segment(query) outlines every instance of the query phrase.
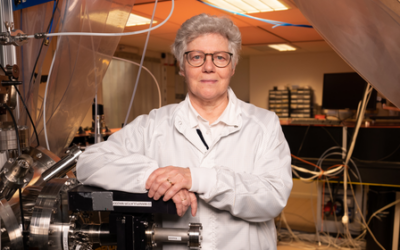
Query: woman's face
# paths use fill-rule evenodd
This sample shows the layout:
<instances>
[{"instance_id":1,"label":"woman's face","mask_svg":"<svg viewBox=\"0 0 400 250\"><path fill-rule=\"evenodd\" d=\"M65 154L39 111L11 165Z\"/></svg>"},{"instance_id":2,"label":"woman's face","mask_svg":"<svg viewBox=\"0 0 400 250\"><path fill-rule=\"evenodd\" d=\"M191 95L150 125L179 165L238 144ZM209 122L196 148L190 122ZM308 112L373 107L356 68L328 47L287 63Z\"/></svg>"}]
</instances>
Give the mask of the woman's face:
<instances>
[{"instance_id":1,"label":"woman's face","mask_svg":"<svg viewBox=\"0 0 400 250\"><path fill-rule=\"evenodd\" d=\"M208 55L204 64L199 67L193 67L188 63L186 57L184 60L184 69L180 72L185 78L188 88L190 99L199 103L205 103L203 102L212 103L217 102L227 97L227 91L230 80L234 73L234 67L232 67L232 60L225 68L219 68L215 66L210 55ZM228 47L228 40L224 37L218 34L205 34L195 39L187 45L187 51L201 51L205 53L213 53L219 51L229 52Z\"/></svg>"}]
</instances>

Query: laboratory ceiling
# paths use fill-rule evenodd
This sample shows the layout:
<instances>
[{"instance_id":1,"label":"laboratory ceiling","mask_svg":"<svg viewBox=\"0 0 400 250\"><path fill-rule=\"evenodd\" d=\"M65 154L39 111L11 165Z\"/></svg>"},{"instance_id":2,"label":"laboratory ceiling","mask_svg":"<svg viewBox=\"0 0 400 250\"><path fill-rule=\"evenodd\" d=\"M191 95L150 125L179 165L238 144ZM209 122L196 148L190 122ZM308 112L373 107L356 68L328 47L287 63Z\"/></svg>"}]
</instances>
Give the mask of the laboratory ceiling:
<instances>
[{"instance_id":1,"label":"laboratory ceiling","mask_svg":"<svg viewBox=\"0 0 400 250\"><path fill-rule=\"evenodd\" d=\"M333 51L330 47L318 33L315 29L311 28L296 27L284 26L273 28L273 25L264 22L233 14L208 6L196 0L175 0L175 6L174 11L171 17L164 25L157 29L152 31L148 45L148 50L156 52L169 52L177 31L183 22L193 16L199 14L204 13L221 16L229 16L239 28L242 34L242 50L241 55L245 56L284 53L303 53ZM307 20L291 0L285 1L291 6L290 10L259 13L255 13L250 15L260 18L278 21L295 24L310 24ZM151 18L154 7L154 0L136 0L131 13ZM147 34L122 37L119 44L132 47L138 49L143 49ZM158 2L154 19L159 23L163 21L170 13L172 2L168 0ZM296 52L279 52L268 47L268 44L287 43L297 48ZM144 29L148 26L134 26L125 28L125 32L140 30Z\"/></svg>"}]
</instances>

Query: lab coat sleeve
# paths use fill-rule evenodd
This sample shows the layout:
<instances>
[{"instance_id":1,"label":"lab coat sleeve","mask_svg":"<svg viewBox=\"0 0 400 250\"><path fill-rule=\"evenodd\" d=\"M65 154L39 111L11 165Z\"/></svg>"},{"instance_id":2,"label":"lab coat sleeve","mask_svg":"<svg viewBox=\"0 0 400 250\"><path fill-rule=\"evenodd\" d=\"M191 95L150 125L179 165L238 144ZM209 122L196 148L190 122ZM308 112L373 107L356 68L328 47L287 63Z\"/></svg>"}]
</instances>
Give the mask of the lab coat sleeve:
<instances>
[{"instance_id":1,"label":"lab coat sleeve","mask_svg":"<svg viewBox=\"0 0 400 250\"><path fill-rule=\"evenodd\" d=\"M128 192L143 193L148 192L145 188L145 183L151 173L159 167L155 160L149 158L144 155L145 148L144 139L147 133L144 127L148 127L148 116L140 116L132 122L119 131L110 136L108 140L88 147L85 152L80 155L77 165L77 179L85 185L97 186L109 190L116 190Z\"/></svg>"},{"instance_id":2,"label":"lab coat sleeve","mask_svg":"<svg viewBox=\"0 0 400 250\"><path fill-rule=\"evenodd\" d=\"M192 190L199 193L199 197L215 208L228 211L234 216L250 222L260 222L270 220L278 216L286 205L292 186L291 161L290 151L284 136L277 117L275 116L273 131L268 138L270 139L263 138L255 162L255 167L251 173L244 172L240 173L235 172L228 166L216 166L212 169L202 168L191 168L192 176L196 176Z\"/></svg>"}]
</instances>

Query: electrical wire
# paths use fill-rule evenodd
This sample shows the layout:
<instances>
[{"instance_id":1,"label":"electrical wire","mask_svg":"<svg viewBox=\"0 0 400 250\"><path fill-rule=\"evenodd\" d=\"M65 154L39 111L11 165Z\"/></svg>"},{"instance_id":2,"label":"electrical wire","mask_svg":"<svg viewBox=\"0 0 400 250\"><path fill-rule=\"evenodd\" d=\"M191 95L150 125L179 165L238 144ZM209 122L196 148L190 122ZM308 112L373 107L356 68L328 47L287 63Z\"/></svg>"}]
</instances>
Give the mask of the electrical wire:
<instances>
[{"instance_id":1,"label":"electrical wire","mask_svg":"<svg viewBox=\"0 0 400 250\"><path fill-rule=\"evenodd\" d=\"M344 164L345 165L347 166L353 152L355 145L359 129L361 125L362 119L363 119L367 104L367 100L369 100L373 88L372 87L368 82L367 84L363 98L361 103L357 112L357 120L353 135L352 141L351 141L349 149L347 152ZM342 217L342 221L347 227L348 225L348 217L347 196L347 182L348 170L346 169L345 168L343 181L344 197L344 216Z\"/></svg>"},{"instance_id":2,"label":"electrical wire","mask_svg":"<svg viewBox=\"0 0 400 250\"><path fill-rule=\"evenodd\" d=\"M57 48L53 57L53 59L50 68L46 84L45 93L43 100L43 127L45 139L46 145L48 150L50 151L50 147L49 145L47 132L46 123L46 107L48 90L50 81L51 75L55 60L58 49L58 45ZM60 40L59 38L58 43Z\"/></svg>"},{"instance_id":3,"label":"electrical wire","mask_svg":"<svg viewBox=\"0 0 400 250\"><path fill-rule=\"evenodd\" d=\"M360 214L362 220L365 226L365 227L368 231L375 242L381 249L385 250L385 249L379 242L376 238L366 222L359 205L357 201L357 199L354 199L356 206ZM352 185L350 185L351 190L354 197L355 197L355 194ZM349 176L346 177L349 179L349 183L351 181Z\"/></svg>"},{"instance_id":4,"label":"electrical wire","mask_svg":"<svg viewBox=\"0 0 400 250\"><path fill-rule=\"evenodd\" d=\"M28 109L21 95L21 94L18 89L15 85L13 85L17 92L20 97L21 100L26 110L28 116L30 120L33 127L37 142L37 147L41 146L40 145L38 136L37 131L35 125L36 124L34 124Z\"/></svg>"},{"instance_id":5,"label":"electrical wire","mask_svg":"<svg viewBox=\"0 0 400 250\"><path fill-rule=\"evenodd\" d=\"M40 57L41 52L45 43L45 39L43 39L42 43L40 48L36 59L35 62L30 79L28 84L30 84L32 81L36 68L38 61ZM55 12L58 6L59 0L57 0L53 9L52 15L50 19L50 21L46 30L46 33L49 33L50 30L54 19Z\"/></svg>"},{"instance_id":6,"label":"electrical wire","mask_svg":"<svg viewBox=\"0 0 400 250\"><path fill-rule=\"evenodd\" d=\"M161 93L159 84L156 78L151 72L151 71L144 66L142 64L142 68L148 72L153 79L157 87L159 99L159 108L161 108L162 104ZM140 64L133 61L117 57L114 56L113 59L114 59L125 62L133 64L137 66L140 66Z\"/></svg>"},{"instance_id":7,"label":"electrical wire","mask_svg":"<svg viewBox=\"0 0 400 250\"><path fill-rule=\"evenodd\" d=\"M305 133L302 140L298 150L297 153L298 156L300 156L300 152L303 146L309 130L311 126L312 125L308 125Z\"/></svg>"},{"instance_id":8,"label":"electrical wire","mask_svg":"<svg viewBox=\"0 0 400 250\"><path fill-rule=\"evenodd\" d=\"M140 34L148 32L156 29L160 27L166 23L172 15L174 8L174 0L171 0L172 4L170 13L169 14L165 20L156 26L153 27L148 29L137 31L132 32L116 33L98 33L78 32L65 32L46 34L42 34L46 37L61 36L102 36L106 37L117 36L127 36ZM28 35L27 38L32 39L30 38L35 38L35 35Z\"/></svg>"},{"instance_id":9,"label":"electrical wire","mask_svg":"<svg viewBox=\"0 0 400 250\"><path fill-rule=\"evenodd\" d=\"M140 76L145 56L145 52L146 52L152 26L153 21L155 14L158 1L159 0L155 0L155 4L154 6L152 15L149 27L149 31L148 31L146 39L145 44L143 51L139 68L137 75L136 82L134 88L134 89L128 109L124 123L124 126L126 126L129 116L133 103L139 81Z\"/></svg>"},{"instance_id":10,"label":"electrical wire","mask_svg":"<svg viewBox=\"0 0 400 250\"><path fill-rule=\"evenodd\" d=\"M7 75L7 73L4 67L0 64L0 67L5 74Z\"/></svg>"}]
</instances>

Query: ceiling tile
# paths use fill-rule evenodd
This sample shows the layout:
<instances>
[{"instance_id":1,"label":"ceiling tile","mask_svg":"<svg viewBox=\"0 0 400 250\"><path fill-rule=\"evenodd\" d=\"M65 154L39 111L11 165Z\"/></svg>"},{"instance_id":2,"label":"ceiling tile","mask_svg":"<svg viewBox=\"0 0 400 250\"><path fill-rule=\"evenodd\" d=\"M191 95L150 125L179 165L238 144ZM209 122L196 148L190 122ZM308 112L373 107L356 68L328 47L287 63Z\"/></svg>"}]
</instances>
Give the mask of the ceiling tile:
<instances>
[{"instance_id":1,"label":"ceiling tile","mask_svg":"<svg viewBox=\"0 0 400 250\"><path fill-rule=\"evenodd\" d=\"M281 43L286 41L257 27L249 26L251 27L244 27L240 28L240 30L242 34L242 43L246 45L251 44L262 44L277 43Z\"/></svg>"}]
</instances>

